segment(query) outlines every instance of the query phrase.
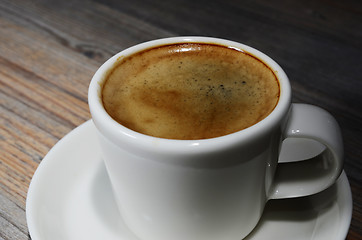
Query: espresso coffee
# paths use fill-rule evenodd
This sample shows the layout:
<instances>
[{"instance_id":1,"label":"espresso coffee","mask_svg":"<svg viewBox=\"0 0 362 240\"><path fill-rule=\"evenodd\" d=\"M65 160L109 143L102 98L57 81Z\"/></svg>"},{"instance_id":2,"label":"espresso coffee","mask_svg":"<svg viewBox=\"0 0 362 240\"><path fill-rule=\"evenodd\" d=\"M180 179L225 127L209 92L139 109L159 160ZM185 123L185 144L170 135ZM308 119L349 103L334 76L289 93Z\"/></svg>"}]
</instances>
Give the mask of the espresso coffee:
<instances>
[{"instance_id":1,"label":"espresso coffee","mask_svg":"<svg viewBox=\"0 0 362 240\"><path fill-rule=\"evenodd\" d=\"M280 91L278 79L270 68L264 63L255 57L241 50L218 45L202 43L181 43L161 46L145 50L118 60L111 71L106 75L103 85L101 96L105 109L111 117L122 125L133 130L144 134L167 139L204 139L222 136L250 127L268 116L278 103Z\"/></svg>"}]
</instances>

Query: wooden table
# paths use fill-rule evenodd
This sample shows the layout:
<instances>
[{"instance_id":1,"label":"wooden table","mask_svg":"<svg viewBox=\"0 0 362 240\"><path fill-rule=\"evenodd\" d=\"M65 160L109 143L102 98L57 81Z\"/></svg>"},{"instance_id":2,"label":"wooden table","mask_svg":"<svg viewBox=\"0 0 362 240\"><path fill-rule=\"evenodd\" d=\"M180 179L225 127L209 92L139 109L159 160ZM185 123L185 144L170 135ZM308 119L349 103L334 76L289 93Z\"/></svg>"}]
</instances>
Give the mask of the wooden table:
<instances>
[{"instance_id":1,"label":"wooden table","mask_svg":"<svg viewBox=\"0 0 362 240\"><path fill-rule=\"evenodd\" d=\"M183 35L199 35L219 37L237 41L250 45L268 54L284 68L291 81L294 93L293 101L314 104L326 109L336 117L343 131L345 147L345 169L351 185L354 201L353 217L347 239L352 240L362 239L362 173L362 134L361 130L362 116L362 2L350 0L342 1L327 0L307 1L271 1L267 0L247 1L220 0L216 1L172 0L167 1L125 0L90 1L0 0L0 98L1 102L0 147L0 239L29 239L25 215L25 202L29 184L35 170L51 147L67 133L90 118L87 101L87 91L90 79L99 66L112 55L125 48L144 41L163 37Z\"/></svg>"}]
</instances>

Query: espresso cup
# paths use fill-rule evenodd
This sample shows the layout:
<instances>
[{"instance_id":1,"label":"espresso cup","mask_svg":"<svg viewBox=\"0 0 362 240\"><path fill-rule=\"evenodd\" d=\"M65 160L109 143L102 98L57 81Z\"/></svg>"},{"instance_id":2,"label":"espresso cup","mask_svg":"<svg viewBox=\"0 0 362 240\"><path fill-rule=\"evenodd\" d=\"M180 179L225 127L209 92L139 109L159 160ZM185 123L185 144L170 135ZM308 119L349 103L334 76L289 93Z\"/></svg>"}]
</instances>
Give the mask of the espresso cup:
<instances>
[{"instance_id":1,"label":"espresso cup","mask_svg":"<svg viewBox=\"0 0 362 240\"><path fill-rule=\"evenodd\" d=\"M291 87L287 76L280 66L268 56L257 50L243 44L227 40L207 37L174 37L147 42L129 48L117 54L104 63L94 75L89 88L89 105L93 121L97 129L103 157L121 216L128 227L136 236L143 240L240 240L249 234L257 224L267 201L274 199L297 197L311 195L322 191L332 185L341 174L343 162L343 145L339 127L335 119L323 109L312 105L291 103ZM242 93L233 94L232 83L252 89L251 80L227 81L240 70L254 75L253 66L258 65L267 71L278 90L269 92L270 86L265 85L263 91L268 95L258 95L253 91L261 86L255 86L251 94L254 100L242 99L238 104L216 100L222 110L209 115L198 112L193 124L186 124L183 118L177 122L174 117L187 115L199 106L215 104L215 101L205 104L210 94L215 95L220 93L224 97L237 96ZM168 83L157 89L159 82L151 77L145 80L155 81L141 94L132 90L119 105L124 111L120 113L121 121L112 112L114 107L106 107L106 97L110 97L112 103L118 95L112 91L120 84L122 89L126 89L137 80L132 80L109 87L110 93L105 90L107 82L118 70L118 76L129 78L142 72L146 74L148 64L154 68L162 71L162 78L167 78ZM178 71L180 59L171 60L172 55L186 53L194 54L202 57L191 62L186 69L188 79L196 76L205 81L194 94L204 94L199 102L179 107L176 100L180 99L180 83L173 85L175 81L180 81L187 78ZM326 149L315 158L299 161L278 163L282 142L288 138L301 138L316 141L324 145ZM230 65L236 62L233 57L221 55L218 67L226 68L221 72L212 67L211 76L216 78L213 86L205 84L207 80L201 73L204 66L214 66L219 55L207 55L210 48L220 49L228 54L244 55L250 62L245 65L234 67ZM235 116L245 117L250 111L238 113L238 105L245 105L244 100L253 102L251 109L256 109L255 104L274 102L267 110L255 110L260 115L244 126L229 129ZM158 112L167 108L178 107L165 115L173 117L171 120L159 120L164 113ZM163 57L153 58L146 54L157 51L154 49L167 49L161 53ZM144 116L138 106L152 105ZM198 134L193 125L203 126L212 122ZM167 135L179 126L181 134ZM137 123L129 123L141 115L144 118ZM128 68L122 67L127 61L132 63ZM167 84L174 90L163 90ZM141 63L137 58L151 60ZM162 128L154 128L156 121ZM139 101L132 104L128 107L128 102ZM150 132L144 125L151 126ZM141 83L134 88L139 90ZM264 72L259 80L264 79ZM161 62L155 59L166 60ZM160 101L164 104L157 105Z\"/></svg>"}]
</instances>

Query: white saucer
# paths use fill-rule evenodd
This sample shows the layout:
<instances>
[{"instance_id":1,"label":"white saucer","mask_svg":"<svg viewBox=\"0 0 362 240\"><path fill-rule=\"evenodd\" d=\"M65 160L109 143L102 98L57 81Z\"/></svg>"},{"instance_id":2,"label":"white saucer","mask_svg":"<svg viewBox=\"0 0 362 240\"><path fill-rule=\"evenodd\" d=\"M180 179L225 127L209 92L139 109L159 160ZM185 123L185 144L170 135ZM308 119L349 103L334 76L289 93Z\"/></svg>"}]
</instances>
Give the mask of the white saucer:
<instances>
[{"instance_id":1,"label":"white saucer","mask_svg":"<svg viewBox=\"0 0 362 240\"><path fill-rule=\"evenodd\" d=\"M109 240L133 240L137 239L125 226L117 210L106 170L100 157L100 152L93 123L88 121L71 132L55 145L42 161L34 175L29 188L26 205L26 214L29 231L32 240L79 240L83 239L90 240L104 239ZM248 240L275 239L281 240L286 239L301 240L314 239L342 240L346 238L352 215L352 199L349 184L344 171L337 183L325 191L313 196L295 199L283 200L273 200L268 203L263 216L257 227L247 238Z\"/></svg>"}]
</instances>

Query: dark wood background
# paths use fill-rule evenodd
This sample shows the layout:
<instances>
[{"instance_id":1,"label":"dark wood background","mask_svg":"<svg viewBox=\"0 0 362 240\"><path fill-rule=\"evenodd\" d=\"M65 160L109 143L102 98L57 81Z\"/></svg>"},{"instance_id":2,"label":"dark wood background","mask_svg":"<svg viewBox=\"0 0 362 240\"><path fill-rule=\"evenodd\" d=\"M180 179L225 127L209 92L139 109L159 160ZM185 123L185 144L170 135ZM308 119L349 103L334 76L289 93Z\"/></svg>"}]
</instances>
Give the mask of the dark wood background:
<instances>
[{"instance_id":1,"label":"dark wood background","mask_svg":"<svg viewBox=\"0 0 362 240\"><path fill-rule=\"evenodd\" d=\"M227 0L208 1L185 0L151 1L143 0L71 1L21 0L0 0L0 141L0 239L29 239L25 216L25 200L31 178L39 163L52 146L67 133L90 118L87 102L87 91L90 79L99 66L112 55L127 47L149 40L164 37L184 35L197 35L219 37L242 42L258 49L270 56L282 66L290 78L294 94L293 101L314 104L326 109L336 117L343 131L345 147L345 169L351 185L354 201L353 217L347 240L362 239L362 187L362 135L361 131L362 115L362 1L356 0L308 0L304 1L292 0L249 0L245 1Z\"/></svg>"}]
</instances>

